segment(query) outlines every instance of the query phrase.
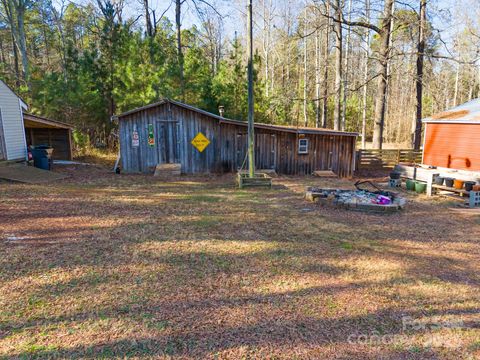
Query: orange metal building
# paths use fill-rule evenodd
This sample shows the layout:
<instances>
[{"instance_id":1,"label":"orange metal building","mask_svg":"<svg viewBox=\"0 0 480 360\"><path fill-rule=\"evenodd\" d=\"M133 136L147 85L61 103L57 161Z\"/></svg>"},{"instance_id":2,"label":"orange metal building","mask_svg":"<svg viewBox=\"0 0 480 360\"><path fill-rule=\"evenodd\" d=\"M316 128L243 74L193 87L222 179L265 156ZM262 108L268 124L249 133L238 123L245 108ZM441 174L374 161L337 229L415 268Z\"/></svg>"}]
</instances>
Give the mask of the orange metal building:
<instances>
[{"instance_id":1,"label":"orange metal building","mask_svg":"<svg viewBox=\"0 0 480 360\"><path fill-rule=\"evenodd\" d=\"M480 99L476 99L460 106L454 108L443 113L438 114L424 120L425 128L424 143L423 164L440 167L473 171L480 171Z\"/></svg>"}]
</instances>

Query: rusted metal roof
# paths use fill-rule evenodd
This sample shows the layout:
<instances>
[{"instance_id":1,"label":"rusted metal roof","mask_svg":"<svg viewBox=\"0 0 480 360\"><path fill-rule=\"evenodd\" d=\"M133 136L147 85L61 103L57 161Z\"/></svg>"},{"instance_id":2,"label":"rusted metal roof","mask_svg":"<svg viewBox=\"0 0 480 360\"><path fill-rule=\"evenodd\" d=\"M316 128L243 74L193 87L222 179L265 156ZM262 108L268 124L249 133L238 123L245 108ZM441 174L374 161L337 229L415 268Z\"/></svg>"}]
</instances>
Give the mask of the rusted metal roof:
<instances>
[{"instance_id":1,"label":"rusted metal roof","mask_svg":"<svg viewBox=\"0 0 480 360\"><path fill-rule=\"evenodd\" d=\"M248 126L247 122L225 118L220 116L183 103L169 99L164 99L160 101L128 111L116 116L116 118L120 119L132 114L169 103L204 115L216 119L221 123L231 124L235 125ZM255 128L260 128L302 134L322 134L331 135L352 136L357 137L359 133L339 131L321 128L301 127L278 125L259 123L255 123Z\"/></svg>"},{"instance_id":2,"label":"rusted metal roof","mask_svg":"<svg viewBox=\"0 0 480 360\"><path fill-rule=\"evenodd\" d=\"M423 120L424 123L480 123L480 97L479 99L475 99L456 107L450 109L444 112L433 115L430 117Z\"/></svg>"}]
</instances>

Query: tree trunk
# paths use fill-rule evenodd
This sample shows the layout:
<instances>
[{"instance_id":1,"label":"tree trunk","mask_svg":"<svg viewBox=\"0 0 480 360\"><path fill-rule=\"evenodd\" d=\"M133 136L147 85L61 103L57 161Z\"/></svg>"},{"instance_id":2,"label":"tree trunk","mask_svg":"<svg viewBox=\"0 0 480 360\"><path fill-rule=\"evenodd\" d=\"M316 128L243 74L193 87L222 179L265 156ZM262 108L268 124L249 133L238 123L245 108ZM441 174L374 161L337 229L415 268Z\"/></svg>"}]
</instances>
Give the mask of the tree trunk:
<instances>
[{"instance_id":1,"label":"tree trunk","mask_svg":"<svg viewBox=\"0 0 480 360\"><path fill-rule=\"evenodd\" d=\"M175 12L176 16L176 29L177 51L177 56L178 60L179 72L181 92L181 100L185 103L185 90L184 67L184 57L182 48L181 29L181 8L183 1L181 0L176 0L176 8Z\"/></svg>"},{"instance_id":2,"label":"tree trunk","mask_svg":"<svg viewBox=\"0 0 480 360\"><path fill-rule=\"evenodd\" d=\"M270 56L270 18L271 16L270 11L272 7L272 0L270 0L268 12L267 13L267 8L266 1L268 0L263 0L263 40L262 42L264 55L265 69L264 67L265 85L265 95L268 99L270 92L269 74Z\"/></svg>"},{"instance_id":3,"label":"tree trunk","mask_svg":"<svg viewBox=\"0 0 480 360\"><path fill-rule=\"evenodd\" d=\"M0 63L2 63L6 64L6 60L4 48L3 41L3 40L0 36Z\"/></svg>"},{"instance_id":4,"label":"tree trunk","mask_svg":"<svg viewBox=\"0 0 480 360\"><path fill-rule=\"evenodd\" d=\"M454 94L454 98L453 107L455 107L457 106L459 87L460 67L460 64L458 64L457 67L456 75L455 80Z\"/></svg>"},{"instance_id":5,"label":"tree trunk","mask_svg":"<svg viewBox=\"0 0 480 360\"><path fill-rule=\"evenodd\" d=\"M317 30L315 36L315 85L316 83L315 94L316 99L315 102L315 125L318 129L320 126L321 117L320 104L321 89L320 78L320 32L321 31Z\"/></svg>"},{"instance_id":6,"label":"tree trunk","mask_svg":"<svg viewBox=\"0 0 480 360\"><path fill-rule=\"evenodd\" d=\"M368 83L367 85L368 79L369 66L370 48L370 29L366 28L365 43L365 55L364 74L363 82L364 80L363 91L363 101L362 124L362 149L366 149L367 117L367 112L368 90ZM365 5L366 21L369 22L370 20L370 0L366 0Z\"/></svg>"},{"instance_id":7,"label":"tree trunk","mask_svg":"<svg viewBox=\"0 0 480 360\"><path fill-rule=\"evenodd\" d=\"M325 34L324 62L323 87L323 100L322 107L323 105L322 114L322 127L325 128L327 127L328 117L328 69L329 63L330 31L330 0L328 0L326 4L326 9L327 19L326 17L327 24Z\"/></svg>"},{"instance_id":8,"label":"tree trunk","mask_svg":"<svg viewBox=\"0 0 480 360\"><path fill-rule=\"evenodd\" d=\"M62 71L64 83L66 84L68 80L67 65L67 53L66 55L67 48L65 39L65 35L63 29L62 23L63 19L63 8L59 15L58 11L53 6L52 10L55 21L56 27L58 31L61 46L61 50L60 54L62 61Z\"/></svg>"},{"instance_id":9,"label":"tree trunk","mask_svg":"<svg viewBox=\"0 0 480 360\"><path fill-rule=\"evenodd\" d=\"M476 80L474 70L470 65L469 70L469 78L471 78L471 80L469 82L469 88L468 97L468 101L471 101L473 98L474 87L476 86Z\"/></svg>"},{"instance_id":10,"label":"tree trunk","mask_svg":"<svg viewBox=\"0 0 480 360\"><path fill-rule=\"evenodd\" d=\"M271 78L270 84L271 82L270 88L271 86L272 92L274 90L276 82L275 83L276 77L276 58L274 57L275 53L274 55L273 53L270 68L271 73L270 80Z\"/></svg>"},{"instance_id":11,"label":"tree trunk","mask_svg":"<svg viewBox=\"0 0 480 360\"><path fill-rule=\"evenodd\" d=\"M420 14L419 35L419 39L417 49L417 59L416 66L417 70L416 85L416 116L413 147L416 150L420 149L422 132L423 102L423 82L424 66L425 38L426 14L427 0L420 0Z\"/></svg>"},{"instance_id":12,"label":"tree trunk","mask_svg":"<svg viewBox=\"0 0 480 360\"><path fill-rule=\"evenodd\" d=\"M41 29L43 37L45 49L46 67L48 69L50 69L50 50L47 32L48 27L47 18L44 9L41 9L40 12L42 23Z\"/></svg>"},{"instance_id":13,"label":"tree trunk","mask_svg":"<svg viewBox=\"0 0 480 360\"><path fill-rule=\"evenodd\" d=\"M28 60L26 43L25 28L24 24L25 16L26 5L24 0L19 0L16 10L17 19L18 45L20 50L22 63L22 69L24 74L24 78L27 85L30 89L29 82L30 75L29 72L29 64Z\"/></svg>"},{"instance_id":14,"label":"tree trunk","mask_svg":"<svg viewBox=\"0 0 480 360\"><path fill-rule=\"evenodd\" d=\"M383 135L385 119L385 110L387 86L387 75L390 49L389 48L391 32L390 26L391 22L394 0L385 0L385 4L383 18L381 21L380 37L379 42L379 66L376 98L374 122L373 149L381 149L383 145Z\"/></svg>"},{"instance_id":15,"label":"tree trunk","mask_svg":"<svg viewBox=\"0 0 480 360\"><path fill-rule=\"evenodd\" d=\"M19 66L18 52L17 47L13 33L13 30L11 35L12 41L12 46L14 58L15 81L17 87L21 86L20 85L20 80L21 78Z\"/></svg>"},{"instance_id":16,"label":"tree trunk","mask_svg":"<svg viewBox=\"0 0 480 360\"><path fill-rule=\"evenodd\" d=\"M391 74L391 63L390 58L387 64L386 89L385 100L385 108L384 112L385 120L384 128L385 130L383 140L391 141L390 136L392 125L389 120L391 115L389 107L391 99L389 94L390 90ZM395 3L394 1L391 12L392 15L390 23L390 34L393 34L394 28L394 21ZM389 45L389 49L392 49L393 43L393 37L394 36L390 35ZM410 72L403 78L408 79L408 75ZM400 125L401 121L396 121ZM400 109L404 109L403 105ZM402 96L402 102L404 97ZM412 62L406 61L410 63ZM405 87L406 89L409 87Z\"/></svg>"},{"instance_id":17,"label":"tree trunk","mask_svg":"<svg viewBox=\"0 0 480 360\"><path fill-rule=\"evenodd\" d=\"M29 87L29 70L25 36L24 20L26 5L25 0L20 0L16 1L12 0L2 0L2 2L12 37L12 43L15 60L15 70L17 78L17 84L20 84L20 77L18 50L20 52L23 72L23 77L28 87Z\"/></svg>"},{"instance_id":18,"label":"tree trunk","mask_svg":"<svg viewBox=\"0 0 480 360\"><path fill-rule=\"evenodd\" d=\"M476 78L477 87L476 88L476 98L480 97L480 68L479 66L477 70L476 68L477 73Z\"/></svg>"},{"instance_id":19,"label":"tree trunk","mask_svg":"<svg viewBox=\"0 0 480 360\"><path fill-rule=\"evenodd\" d=\"M308 99L307 101L308 93L308 89L307 85L308 81L308 76L307 72L308 68L308 52L307 29L308 25L307 16L307 3L305 0L304 19L304 70L303 97L304 97L303 102L304 127L308 127Z\"/></svg>"},{"instance_id":20,"label":"tree trunk","mask_svg":"<svg viewBox=\"0 0 480 360\"><path fill-rule=\"evenodd\" d=\"M335 51L336 55L335 70L335 91L334 114L334 130L341 130L341 120L342 106L341 102L342 96L342 59L343 55L342 22L342 15L341 2L340 0L336 0L335 23Z\"/></svg>"},{"instance_id":21,"label":"tree trunk","mask_svg":"<svg viewBox=\"0 0 480 360\"><path fill-rule=\"evenodd\" d=\"M146 33L149 38L152 38L154 35L154 28L152 24L150 13L150 10L148 0L143 0L144 9L145 13L146 27Z\"/></svg>"},{"instance_id":22,"label":"tree trunk","mask_svg":"<svg viewBox=\"0 0 480 360\"><path fill-rule=\"evenodd\" d=\"M347 90L348 85L349 65L349 52L350 48L351 30L351 26L348 26L348 30L346 39L345 52L344 80L343 85L343 92L342 96L343 100L342 112L341 129L344 130L346 129L346 118L347 102L348 88ZM352 0L349 0L349 10L348 21L351 22L352 10Z\"/></svg>"}]
</instances>

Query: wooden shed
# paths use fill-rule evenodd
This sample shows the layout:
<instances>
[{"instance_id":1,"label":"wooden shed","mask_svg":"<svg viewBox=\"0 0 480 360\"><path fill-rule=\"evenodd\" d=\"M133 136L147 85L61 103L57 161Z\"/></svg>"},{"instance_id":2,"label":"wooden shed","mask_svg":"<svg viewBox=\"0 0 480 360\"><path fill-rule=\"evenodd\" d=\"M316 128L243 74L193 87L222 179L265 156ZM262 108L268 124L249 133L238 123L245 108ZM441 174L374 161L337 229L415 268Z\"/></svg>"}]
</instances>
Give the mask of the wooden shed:
<instances>
[{"instance_id":1,"label":"wooden shed","mask_svg":"<svg viewBox=\"0 0 480 360\"><path fill-rule=\"evenodd\" d=\"M480 171L480 99L476 99L467 103L431 117L424 120L425 127L423 161L423 164L433 166L463 170Z\"/></svg>"},{"instance_id":2,"label":"wooden shed","mask_svg":"<svg viewBox=\"0 0 480 360\"><path fill-rule=\"evenodd\" d=\"M247 148L247 122L231 120L176 101L166 99L159 102L129 111L117 116L119 123L121 166L123 172L131 173L135 172L152 173L158 164L171 163L179 163L183 174L234 172L247 166L246 158ZM318 170L331 170L341 177L351 177L354 169L356 139L359 134L314 128L301 128L255 123L255 160L257 169L272 169L281 174L301 175L310 174Z\"/></svg>"},{"instance_id":3,"label":"wooden shed","mask_svg":"<svg viewBox=\"0 0 480 360\"><path fill-rule=\"evenodd\" d=\"M28 146L33 145L48 145L54 148L53 155L53 160L72 160L72 134L73 126L62 122L30 114L23 114L26 142Z\"/></svg>"}]
</instances>

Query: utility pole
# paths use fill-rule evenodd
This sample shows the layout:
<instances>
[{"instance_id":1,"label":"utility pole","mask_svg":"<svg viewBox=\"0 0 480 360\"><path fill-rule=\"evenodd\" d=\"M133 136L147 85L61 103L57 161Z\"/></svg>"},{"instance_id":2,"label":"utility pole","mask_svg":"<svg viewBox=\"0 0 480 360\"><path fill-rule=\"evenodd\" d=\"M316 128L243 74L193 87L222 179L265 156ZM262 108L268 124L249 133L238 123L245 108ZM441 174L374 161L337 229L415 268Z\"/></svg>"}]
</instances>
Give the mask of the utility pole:
<instances>
[{"instance_id":1,"label":"utility pole","mask_svg":"<svg viewBox=\"0 0 480 360\"><path fill-rule=\"evenodd\" d=\"M255 151L254 153L255 146L254 123L254 95L253 72L253 21L252 0L248 0L248 32L248 100L248 150L249 172L249 177L253 178L255 174Z\"/></svg>"}]
</instances>

